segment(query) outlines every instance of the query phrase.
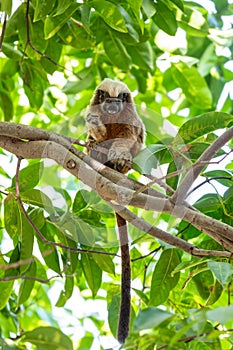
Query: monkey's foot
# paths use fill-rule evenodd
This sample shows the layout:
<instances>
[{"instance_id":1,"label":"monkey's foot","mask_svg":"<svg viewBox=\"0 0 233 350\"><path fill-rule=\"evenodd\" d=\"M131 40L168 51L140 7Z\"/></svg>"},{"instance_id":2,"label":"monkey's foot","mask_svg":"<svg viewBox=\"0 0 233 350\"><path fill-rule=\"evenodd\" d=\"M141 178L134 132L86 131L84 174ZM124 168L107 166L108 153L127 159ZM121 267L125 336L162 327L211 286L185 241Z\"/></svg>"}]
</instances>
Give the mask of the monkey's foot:
<instances>
[{"instance_id":1,"label":"monkey's foot","mask_svg":"<svg viewBox=\"0 0 233 350\"><path fill-rule=\"evenodd\" d=\"M108 153L108 160L106 164L108 166L119 172L123 173L127 173L132 167L132 157L130 153L130 152L124 150L124 151L117 149L110 149Z\"/></svg>"}]
</instances>

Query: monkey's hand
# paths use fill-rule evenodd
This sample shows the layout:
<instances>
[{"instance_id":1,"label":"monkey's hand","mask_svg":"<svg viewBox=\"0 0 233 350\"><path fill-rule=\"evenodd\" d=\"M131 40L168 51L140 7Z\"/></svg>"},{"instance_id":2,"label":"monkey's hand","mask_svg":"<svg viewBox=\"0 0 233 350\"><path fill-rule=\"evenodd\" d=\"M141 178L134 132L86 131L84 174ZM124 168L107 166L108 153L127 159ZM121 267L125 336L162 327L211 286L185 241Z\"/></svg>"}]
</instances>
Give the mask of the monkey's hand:
<instances>
[{"instance_id":1,"label":"monkey's hand","mask_svg":"<svg viewBox=\"0 0 233 350\"><path fill-rule=\"evenodd\" d=\"M86 126L88 134L94 139L98 142L99 142L103 141L106 135L106 128L102 121L100 116L98 114L88 113L86 119Z\"/></svg>"},{"instance_id":2,"label":"monkey's hand","mask_svg":"<svg viewBox=\"0 0 233 350\"><path fill-rule=\"evenodd\" d=\"M126 173L131 169L132 165L132 156L128 149L124 146L118 145L120 146L114 146L114 142L112 146L109 150L107 157L108 160L106 164L107 165L112 168L119 172L124 173Z\"/></svg>"},{"instance_id":3,"label":"monkey's hand","mask_svg":"<svg viewBox=\"0 0 233 350\"><path fill-rule=\"evenodd\" d=\"M91 138L90 137L87 141L86 145L88 150L90 151L96 148L97 144L98 144L95 139Z\"/></svg>"}]
</instances>

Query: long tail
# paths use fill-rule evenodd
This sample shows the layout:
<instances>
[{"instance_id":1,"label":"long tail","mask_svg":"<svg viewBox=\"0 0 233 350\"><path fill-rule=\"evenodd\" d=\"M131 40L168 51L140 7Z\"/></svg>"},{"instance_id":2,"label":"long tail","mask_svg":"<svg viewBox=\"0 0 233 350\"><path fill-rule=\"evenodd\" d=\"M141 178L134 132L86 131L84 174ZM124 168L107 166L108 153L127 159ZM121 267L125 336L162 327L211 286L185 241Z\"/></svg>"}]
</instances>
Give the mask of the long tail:
<instances>
[{"instance_id":1,"label":"long tail","mask_svg":"<svg viewBox=\"0 0 233 350\"><path fill-rule=\"evenodd\" d=\"M121 272L121 299L120 312L118 326L117 338L119 342L123 344L128 336L129 330L130 317L131 295L131 275L130 258L128 240L128 230L126 220L122 218L119 214L115 213L119 232L119 236L121 249L121 265L122 263Z\"/></svg>"}]
</instances>

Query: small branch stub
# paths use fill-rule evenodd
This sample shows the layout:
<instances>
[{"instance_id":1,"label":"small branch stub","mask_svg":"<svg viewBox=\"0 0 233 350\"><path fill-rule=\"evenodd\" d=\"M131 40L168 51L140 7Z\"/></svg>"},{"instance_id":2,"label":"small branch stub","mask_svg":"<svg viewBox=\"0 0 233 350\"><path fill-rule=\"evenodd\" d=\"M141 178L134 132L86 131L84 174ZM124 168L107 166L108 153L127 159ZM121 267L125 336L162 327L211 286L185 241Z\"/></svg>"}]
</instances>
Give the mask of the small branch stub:
<instances>
[{"instance_id":1,"label":"small branch stub","mask_svg":"<svg viewBox=\"0 0 233 350\"><path fill-rule=\"evenodd\" d=\"M74 169L75 168L77 164L76 163L73 159L69 159L66 164L67 168L70 169Z\"/></svg>"}]
</instances>

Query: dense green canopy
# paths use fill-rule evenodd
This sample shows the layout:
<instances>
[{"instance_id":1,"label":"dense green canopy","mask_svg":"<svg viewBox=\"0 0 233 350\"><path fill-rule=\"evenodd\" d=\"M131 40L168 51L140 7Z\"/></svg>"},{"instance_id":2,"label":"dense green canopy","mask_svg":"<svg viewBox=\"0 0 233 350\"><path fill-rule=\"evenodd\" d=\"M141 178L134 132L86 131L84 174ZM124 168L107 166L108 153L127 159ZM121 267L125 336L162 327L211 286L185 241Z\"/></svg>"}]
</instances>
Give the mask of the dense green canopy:
<instances>
[{"instance_id":1,"label":"dense green canopy","mask_svg":"<svg viewBox=\"0 0 233 350\"><path fill-rule=\"evenodd\" d=\"M0 0L1 26L0 49L0 205L0 349L9 350L23 349L56 350L117 348L116 334L120 296L120 263L114 213L112 208L96 192L94 185L90 190L88 172L76 175L58 159L59 149L76 156L75 161L83 157L78 153L69 153L63 137L56 139L55 133L84 141L86 137L84 122L85 110L96 86L106 77L123 81L132 92L137 110L145 125L147 133L146 147L134 160L134 171L130 172L129 179L112 171L102 174L102 181L113 181L109 188L109 200L115 189L135 190L129 211L124 212L130 222L130 252L132 263L132 298L131 331L124 348L145 350L160 349L230 350L233 345L232 267L233 183L232 139L233 39L233 4L225 0L201 1L169 0L83 1L67 0L32 0L22 1ZM153 182L144 207L141 185L134 185L132 179L146 183L148 179L140 174L148 175ZM159 199L156 190L166 199L166 206L159 210ZM52 141L56 144L53 160L47 160ZM191 207L178 199L185 199L188 191ZM41 142L45 142L44 151L38 157ZM76 146L77 152L86 150L80 143ZM17 163L17 155L28 159ZM98 170L90 165L90 175ZM182 213L176 209L181 205Z\"/></svg>"}]
</instances>

